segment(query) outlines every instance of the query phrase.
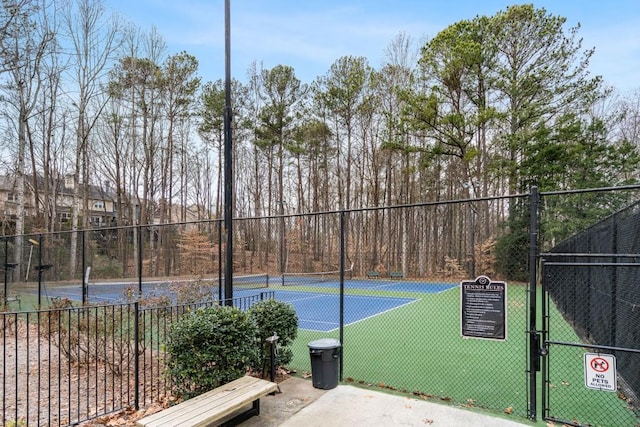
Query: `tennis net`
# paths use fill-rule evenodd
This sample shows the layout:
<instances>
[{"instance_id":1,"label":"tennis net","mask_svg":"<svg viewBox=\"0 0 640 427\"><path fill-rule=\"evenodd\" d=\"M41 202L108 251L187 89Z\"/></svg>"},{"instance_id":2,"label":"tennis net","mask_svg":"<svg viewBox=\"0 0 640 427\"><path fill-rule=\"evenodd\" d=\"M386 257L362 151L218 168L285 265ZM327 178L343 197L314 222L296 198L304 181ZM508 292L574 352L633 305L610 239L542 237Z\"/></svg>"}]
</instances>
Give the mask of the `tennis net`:
<instances>
[{"instance_id":1,"label":"tennis net","mask_svg":"<svg viewBox=\"0 0 640 427\"><path fill-rule=\"evenodd\" d=\"M132 281L128 282L113 282L91 283L87 284L87 293L90 298L104 300L119 300L134 297L140 285L144 296L149 296L185 294L198 295L204 298L208 295L217 295L220 286L224 289L225 283L224 277L220 282L218 278L210 278L194 279L168 279L144 281L140 283ZM245 290L269 288L269 274L254 274L252 275L232 276L232 289ZM59 286L54 288L57 296L64 296L73 299L79 299L81 295L81 286Z\"/></svg>"},{"instance_id":2,"label":"tennis net","mask_svg":"<svg viewBox=\"0 0 640 427\"><path fill-rule=\"evenodd\" d=\"M300 286L317 284L322 283L340 283L340 270L334 270L336 271L314 272L294 273L292 272L284 273L282 277L282 282L283 286ZM344 271L344 280L351 279L352 275L352 268Z\"/></svg>"},{"instance_id":3,"label":"tennis net","mask_svg":"<svg viewBox=\"0 0 640 427\"><path fill-rule=\"evenodd\" d=\"M269 275L265 273L263 274L259 274L236 276L232 276L232 287L235 289L252 289L269 288ZM222 278L222 286L224 286L225 282L224 278Z\"/></svg>"}]
</instances>

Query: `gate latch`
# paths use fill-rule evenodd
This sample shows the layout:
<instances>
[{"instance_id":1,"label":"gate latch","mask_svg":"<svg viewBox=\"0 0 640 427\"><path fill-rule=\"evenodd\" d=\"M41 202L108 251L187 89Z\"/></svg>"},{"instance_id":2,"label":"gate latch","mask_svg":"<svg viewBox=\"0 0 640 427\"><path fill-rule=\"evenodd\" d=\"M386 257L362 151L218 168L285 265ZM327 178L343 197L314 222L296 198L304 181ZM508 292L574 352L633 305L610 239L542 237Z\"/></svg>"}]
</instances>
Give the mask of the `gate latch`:
<instances>
[{"instance_id":1,"label":"gate latch","mask_svg":"<svg viewBox=\"0 0 640 427\"><path fill-rule=\"evenodd\" d=\"M540 333L536 333L532 335L532 353L531 353L534 358L533 363L534 361L535 371L540 371L541 365L540 359L548 354L548 349L541 345L541 337Z\"/></svg>"}]
</instances>

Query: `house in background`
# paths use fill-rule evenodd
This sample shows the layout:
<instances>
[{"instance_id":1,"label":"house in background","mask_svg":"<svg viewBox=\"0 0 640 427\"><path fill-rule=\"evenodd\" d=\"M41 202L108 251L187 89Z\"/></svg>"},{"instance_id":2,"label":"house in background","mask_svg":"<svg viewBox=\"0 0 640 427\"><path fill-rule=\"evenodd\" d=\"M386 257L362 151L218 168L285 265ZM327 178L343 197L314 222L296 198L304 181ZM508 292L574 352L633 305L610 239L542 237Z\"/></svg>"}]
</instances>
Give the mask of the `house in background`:
<instances>
[{"instance_id":1,"label":"house in background","mask_svg":"<svg viewBox=\"0 0 640 427\"><path fill-rule=\"evenodd\" d=\"M7 175L0 175L0 230L4 235L8 229L13 229L12 225L18 217L18 194L16 180L15 176ZM25 194L24 208L26 217L32 217L36 215L35 200L34 196L29 186L25 186L24 194Z\"/></svg>"},{"instance_id":2,"label":"house in background","mask_svg":"<svg viewBox=\"0 0 640 427\"><path fill-rule=\"evenodd\" d=\"M88 220L91 225L97 227L101 227L115 225L117 216L116 203L116 193L111 186L109 181L105 181L103 186L88 185L87 189L88 201ZM74 179L73 175L66 175L63 180L57 181L56 192L56 210L61 222L65 222L71 219L74 195ZM78 201L78 208L81 213L82 210L82 198L80 197ZM84 191L82 182L78 193L82 195Z\"/></svg>"},{"instance_id":3,"label":"house in background","mask_svg":"<svg viewBox=\"0 0 640 427\"><path fill-rule=\"evenodd\" d=\"M67 175L50 182L48 186L48 194L44 193L45 185L43 177L38 177L37 188L40 201L39 206L49 210L48 215L50 224L50 216L55 214L57 223L62 224L71 221L74 196L74 175ZM93 227L109 227L116 226L117 216L117 195L116 190L109 181L104 181L103 185L90 185L86 188L88 199L88 222ZM0 233L5 234L14 234L15 223L18 217L18 201L16 177L9 175L0 175ZM189 222L210 219L208 212L203 206L193 205L184 208L179 205L172 205L171 214L163 218L161 222L168 223ZM33 177L28 175L25 179L25 219L28 224L30 218L36 218L35 188ZM134 197L129 197L132 215L138 217L140 210L139 204ZM153 224L160 224L161 218L159 207L155 207L151 220ZM78 212L82 212L82 195L85 190L81 182L79 191L80 197L77 203ZM125 210L123 214L126 224L119 225L136 224L137 220L128 220L128 214ZM162 201L158 204L162 206Z\"/></svg>"},{"instance_id":4,"label":"house in background","mask_svg":"<svg viewBox=\"0 0 640 427\"><path fill-rule=\"evenodd\" d=\"M89 185L87 189L88 201L88 215L89 223L93 226L107 226L114 225L117 216L116 205L116 194L108 181L103 186ZM50 205L46 200L55 200L55 207L49 212L55 212L57 221L62 223L70 221L72 213L74 190L74 180L72 175L68 175L63 178L55 180L49 184L49 194L44 194L44 180L39 176L38 181L38 196L42 202L39 206L46 206ZM0 175L0 221L3 231L11 229L19 215L18 208L18 197L16 177L9 175ZM30 176L25 178L24 197L25 219L36 217L35 188L33 178ZM81 210L83 200L79 198L77 207ZM80 195L84 190L80 183Z\"/></svg>"}]
</instances>

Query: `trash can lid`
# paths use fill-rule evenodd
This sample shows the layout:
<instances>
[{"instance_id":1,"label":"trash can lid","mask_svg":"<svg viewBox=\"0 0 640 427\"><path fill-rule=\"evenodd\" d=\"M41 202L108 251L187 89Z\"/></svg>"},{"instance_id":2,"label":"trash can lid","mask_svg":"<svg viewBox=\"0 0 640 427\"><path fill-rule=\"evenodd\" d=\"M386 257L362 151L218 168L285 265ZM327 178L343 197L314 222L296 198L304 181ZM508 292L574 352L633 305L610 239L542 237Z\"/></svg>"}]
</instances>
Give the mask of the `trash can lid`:
<instances>
[{"instance_id":1,"label":"trash can lid","mask_svg":"<svg viewBox=\"0 0 640 427\"><path fill-rule=\"evenodd\" d=\"M339 340L331 338L322 338L308 343L308 347L312 349L332 349L341 347L341 344Z\"/></svg>"}]
</instances>

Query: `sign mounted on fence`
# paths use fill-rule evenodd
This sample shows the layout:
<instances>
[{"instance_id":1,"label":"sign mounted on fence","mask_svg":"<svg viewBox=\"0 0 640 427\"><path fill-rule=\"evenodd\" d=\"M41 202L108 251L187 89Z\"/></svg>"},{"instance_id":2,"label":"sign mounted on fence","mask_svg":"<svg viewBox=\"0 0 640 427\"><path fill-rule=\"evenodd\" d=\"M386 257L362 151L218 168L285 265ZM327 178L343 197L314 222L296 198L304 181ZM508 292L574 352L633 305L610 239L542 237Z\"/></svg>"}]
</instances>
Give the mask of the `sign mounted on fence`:
<instances>
[{"instance_id":1,"label":"sign mounted on fence","mask_svg":"<svg viewBox=\"0 0 640 427\"><path fill-rule=\"evenodd\" d=\"M495 282L486 276L480 276L473 281L462 281L460 285L461 295L461 336L466 337L499 340L507 340L507 325L506 321L507 315L506 305L507 299L507 286L505 282Z\"/></svg>"},{"instance_id":2,"label":"sign mounted on fence","mask_svg":"<svg viewBox=\"0 0 640 427\"><path fill-rule=\"evenodd\" d=\"M584 353L584 363L585 385L588 388L604 391L617 391L616 368L616 360L615 355L590 353Z\"/></svg>"}]
</instances>

